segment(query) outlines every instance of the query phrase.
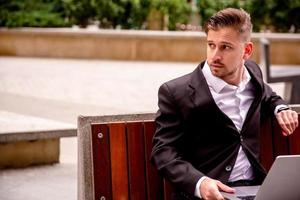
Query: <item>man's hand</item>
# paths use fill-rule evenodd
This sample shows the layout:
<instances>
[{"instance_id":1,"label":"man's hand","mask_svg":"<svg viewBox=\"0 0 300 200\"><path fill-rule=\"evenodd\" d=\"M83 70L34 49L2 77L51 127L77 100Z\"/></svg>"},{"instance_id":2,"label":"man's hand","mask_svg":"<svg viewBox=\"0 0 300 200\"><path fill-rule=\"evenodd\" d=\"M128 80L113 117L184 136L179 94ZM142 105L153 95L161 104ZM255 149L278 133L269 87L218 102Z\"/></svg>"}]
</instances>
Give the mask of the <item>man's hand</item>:
<instances>
[{"instance_id":1,"label":"man's hand","mask_svg":"<svg viewBox=\"0 0 300 200\"><path fill-rule=\"evenodd\" d=\"M223 191L229 193L234 193L234 189L229 187L221 182L217 180L212 179L207 177L207 178L204 179L200 186L200 191L201 197L205 200L224 200L224 198L221 194L220 191Z\"/></svg>"},{"instance_id":2,"label":"man's hand","mask_svg":"<svg viewBox=\"0 0 300 200\"><path fill-rule=\"evenodd\" d=\"M292 110L284 110L276 114L276 117L279 124L282 130L282 134L285 136L291 135L298 126L298 116L297 112L296 112Z\"/></svg>"}]
</instances>

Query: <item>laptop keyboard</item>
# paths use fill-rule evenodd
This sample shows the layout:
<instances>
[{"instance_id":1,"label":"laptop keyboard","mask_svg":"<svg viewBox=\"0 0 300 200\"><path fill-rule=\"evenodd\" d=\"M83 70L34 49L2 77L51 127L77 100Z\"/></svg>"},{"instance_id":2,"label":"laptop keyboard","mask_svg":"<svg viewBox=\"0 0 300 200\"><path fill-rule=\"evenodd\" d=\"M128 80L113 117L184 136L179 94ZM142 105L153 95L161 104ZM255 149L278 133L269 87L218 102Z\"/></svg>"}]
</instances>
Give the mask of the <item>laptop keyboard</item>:
<instances>
[{"instance_id":1,"label":"laptop keyboard","mask_svg":"<svg viewBox=\"0 0 300 200\"><path fill-rule=\"evenodd\" d=\"M255 196L238 196L239 199L244 200L254 200L255 198Z\"/></svg>"}]
</instances>

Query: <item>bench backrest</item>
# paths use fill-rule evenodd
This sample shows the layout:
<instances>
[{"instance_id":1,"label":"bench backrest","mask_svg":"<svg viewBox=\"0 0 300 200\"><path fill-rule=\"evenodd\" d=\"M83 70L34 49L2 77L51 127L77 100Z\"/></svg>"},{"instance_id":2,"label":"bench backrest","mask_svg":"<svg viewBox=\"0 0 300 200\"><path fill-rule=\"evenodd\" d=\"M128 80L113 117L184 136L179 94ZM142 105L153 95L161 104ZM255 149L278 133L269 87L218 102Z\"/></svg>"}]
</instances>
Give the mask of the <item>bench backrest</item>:
<instances>
[{"instance_id":1,"label":"bench backrest","mask_svg":"<svg viewBox=\"0 0 300 200\"><path fill-rule=\"evenodd\" d=\"M149 161L152 145L152 138L155 131L155 125L153 120L154 114L129 115L98 117L80 117L78 130L79 144L79 163L78 174L79 178L78 187L78 199L83 200L106 200L110 199L119 200L127 199L134 200L169 200L172 188L168 181L161 178L156 170ZM266 169L269 169L277 155L290 154L300 154L300 131L298 127L297 133L289 137L285 137L281 136L279 127L273 120L269 120L263 123L261 130L262 143L261 144L261 160Z\"/></svg>"}]
</instances>

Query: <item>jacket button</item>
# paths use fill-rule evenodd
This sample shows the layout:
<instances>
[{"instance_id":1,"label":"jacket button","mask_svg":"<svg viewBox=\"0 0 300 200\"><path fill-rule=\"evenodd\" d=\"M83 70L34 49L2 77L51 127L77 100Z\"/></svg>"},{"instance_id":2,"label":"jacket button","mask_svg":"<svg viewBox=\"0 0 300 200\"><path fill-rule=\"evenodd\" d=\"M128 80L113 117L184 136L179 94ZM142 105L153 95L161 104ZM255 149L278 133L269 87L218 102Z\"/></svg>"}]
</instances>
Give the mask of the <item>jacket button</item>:
<instances>
[{"instance_id":1,"label":"jacket button","mask_svg":"<svg viewBox=\"0 0 300 200\"><path fill-rule=\"evenodd\" d=\"M226 166L225 170L227 171L231 171L232 169L233 168L229 165L227 166Z\"/></svg>"}]
</instances>

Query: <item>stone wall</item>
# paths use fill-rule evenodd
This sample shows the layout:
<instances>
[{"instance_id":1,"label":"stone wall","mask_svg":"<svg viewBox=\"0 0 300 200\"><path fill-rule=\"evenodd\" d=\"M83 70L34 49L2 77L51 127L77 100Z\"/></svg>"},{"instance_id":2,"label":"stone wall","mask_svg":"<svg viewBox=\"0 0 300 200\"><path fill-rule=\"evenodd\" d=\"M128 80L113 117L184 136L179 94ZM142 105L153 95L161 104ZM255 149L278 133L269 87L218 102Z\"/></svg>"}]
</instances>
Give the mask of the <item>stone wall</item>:
<instances>
[{"instance_id":1,"label":"stone wall","mask_svg":"<svg viewBox=\"0 0 300 200\"><path fill-rule=\"evenodd\" d=\"M201 32L180 32L158 31L111 30L72 29L65 28L51 29L28 28L12 29L0 28L0 55L11 56L40 57L73 58L98 59L131 60L160 61L172 61L195 62L205 59L206 53L206 49L205 34ZM259 38L264 37L270 40L271 64L289 64L300 65L300 34L272 34L254 33L252 39L255 46L255 50L252 59L259 61L260 50L259 49Z\"/></svg>"}]
</instances>

